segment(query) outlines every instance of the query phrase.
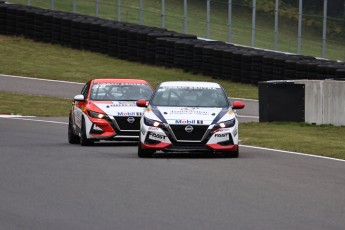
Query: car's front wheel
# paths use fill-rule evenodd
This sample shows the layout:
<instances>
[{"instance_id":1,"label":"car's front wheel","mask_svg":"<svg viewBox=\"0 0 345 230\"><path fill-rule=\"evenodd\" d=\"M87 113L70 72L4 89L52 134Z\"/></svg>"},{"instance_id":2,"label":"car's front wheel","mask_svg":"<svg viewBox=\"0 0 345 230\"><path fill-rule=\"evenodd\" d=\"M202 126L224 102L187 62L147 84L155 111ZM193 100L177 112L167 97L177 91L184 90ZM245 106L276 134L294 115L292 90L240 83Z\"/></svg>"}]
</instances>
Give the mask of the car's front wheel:
<instances>
[{"instance_id":1,"label":"car's front wheel","mask_svg":"<svg viewBox=\"0 0 345 230\"><path fill-rule=\"evenodd\" d=\"M84 119L83 120L81 129L80 144L83 146L88 146L93 145L94 141L87 138L86 131L86 127Z\"/></svg>"},{"instance_id":2,"label":"car's front wheel","mask_svg":"<svg viewBox=\"0 0 345 230\"><path fill-rule=\"evenodd\" d=\"M235 151L229 151L223 152L225 157L232 158L238 158L239 156L239 148Z\"/></svg>"},{"instance_id":3,"label":"car's front wheel","mask_svg":"<svg viewBox=\"0 0 345 230\"><path fill-rule=\"evenodd\" d=\"M79 136L75 134L72 125L73 127L72 118L70 114L69 118L68 129L68 142L71 144L76 144L80 142L80 140Z\"/></svg>"},{"instance_id":4,"label":"car's front wheel","mask_svg":"<svg viewBox=\"0 0 345 230\"><path fill-rule=\"evenodd\" d=\"M151 158L155 152L156 151L151 150L143 149L141 146L140 140L138 143L138 157L143 158Z\"/></svg>"}]
</instances>

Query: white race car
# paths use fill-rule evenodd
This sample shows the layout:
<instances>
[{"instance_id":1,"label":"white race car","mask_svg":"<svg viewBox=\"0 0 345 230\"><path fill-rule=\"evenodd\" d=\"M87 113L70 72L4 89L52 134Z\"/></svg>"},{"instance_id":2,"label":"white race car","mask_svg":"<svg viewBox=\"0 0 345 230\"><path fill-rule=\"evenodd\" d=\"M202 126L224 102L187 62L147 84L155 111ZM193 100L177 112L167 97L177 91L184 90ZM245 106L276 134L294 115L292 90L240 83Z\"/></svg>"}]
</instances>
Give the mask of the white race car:
<instances>
[{"instance_id":1,"label":"white race car","mask_svg":"<svg viewBox=\"0 0 345 230\"><path fill-rule=\"evenodd\" d=\"M87 82L82 89L81 94L75 96L70 110L68 130L68 140L70 144L79 143L84 146L93 144L96 141L106 140L129 141L137 141L139 137L140 121L144 109L136 106L136 101L140 99L149 99L153 93L153 89L147 81L138 79L94 79Z\"/></svg>"},{"instance_id":2,"label":"white race car","mask_svg":"<svg viewBox=\"0 0 345 230\"><path fill-rule=\"evenodd\" d=\"M218 83L183 81L173 81L171 82L164 82L159 85L156 90L150 101L142 100L137 100L137 106L142 107L147 107L140 121L140 135L138 147L138 157L152 157L155 152L159 150L166 152L170 151L175 152L193 152L197 151L216 152L222 152L228 157L239 157L238 134L238 121L234 110L244 108L245 104L239 101L234 101L231 105L223 88Z\"/></svg>"}]
</instances>

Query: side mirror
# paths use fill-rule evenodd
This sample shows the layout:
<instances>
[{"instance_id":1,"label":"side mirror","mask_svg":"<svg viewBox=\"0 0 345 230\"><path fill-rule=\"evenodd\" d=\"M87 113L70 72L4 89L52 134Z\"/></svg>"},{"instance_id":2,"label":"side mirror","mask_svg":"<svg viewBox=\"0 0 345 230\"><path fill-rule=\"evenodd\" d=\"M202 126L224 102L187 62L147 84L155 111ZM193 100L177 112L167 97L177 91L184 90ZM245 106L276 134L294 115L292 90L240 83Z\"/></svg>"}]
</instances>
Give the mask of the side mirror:
<instances>
[{"instance_id":1,"label":"side mirror","mask_svg":"<svg viewBox=\"0 0 345 230\"><path fill-rule=\"evenodd\" d=\"M85 99L83 95L77 95L74 97L74 101L85 101Z\"/></svg>"},{"instance_id":2,"label":"side mirror","mask_svg":"<svg viewBox=\"0 0 345 230\"><path fill-rule=\"evenodd\" d=\"M243 102L239 101L234 101L232 105L232 108L235 109L242 109L246 106L245 105Z\"/></svg>"},{"instance_id":3,"label":"side mirror","mask_svg":"<svg viewBox=\"0 0 345 230\"><path fill-rule=\"evenodd\" d=\"M139 107L147 107L148 103L149 102L144 99L139 99L141 100L136 101L136 105Z\"/></svg>"}]
</instances>

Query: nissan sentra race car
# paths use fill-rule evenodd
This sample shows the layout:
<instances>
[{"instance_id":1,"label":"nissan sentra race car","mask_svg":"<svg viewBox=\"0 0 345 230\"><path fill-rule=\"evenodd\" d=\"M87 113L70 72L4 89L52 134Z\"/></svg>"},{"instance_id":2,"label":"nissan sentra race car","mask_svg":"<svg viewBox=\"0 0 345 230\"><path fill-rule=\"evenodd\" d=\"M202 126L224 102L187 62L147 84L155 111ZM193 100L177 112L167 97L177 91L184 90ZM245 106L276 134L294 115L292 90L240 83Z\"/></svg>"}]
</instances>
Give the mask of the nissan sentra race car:
<instances>
[{"instance_id":1,"label":"nissan sentra race car","mask_svg":"<svg viewBox=\"0 0 345 230\"><path fill-rule=\"evenodd\" d=\"M223 152L226 156L233 157L238 157L239 153L238 138L238 121L234 110L244 108L245 104L239 101L234 101L231 105L223 88L218 83L200 82L174 81L176 82L164 82L160 84L149 102L145 100L138 100L136 104L140 107L147 107L140 122L140 135L138 147L138 157L151 157L156 151L161 150L165 152L171 151L176 152L206 151L207 152Z\"/></svg>"},{"instance_id":2,"label":"nissan sentra race car","mask_svg":"<svg viewBox=\"0 0 345 230\"><path fill-rule=\"evenodd\" d=\"M79 143L84 146L93 144L96 141L107 140L130 141L137 141L139 137L140 121L144 109L136 106L136 101L140 99L148 100L151 97L153 90L149 83L143 80L137 79L94 79L86 83L83 88L80 95L75 96L70 109L68 131L68 139L69 143Z\"/></svg>"}]
</instances>

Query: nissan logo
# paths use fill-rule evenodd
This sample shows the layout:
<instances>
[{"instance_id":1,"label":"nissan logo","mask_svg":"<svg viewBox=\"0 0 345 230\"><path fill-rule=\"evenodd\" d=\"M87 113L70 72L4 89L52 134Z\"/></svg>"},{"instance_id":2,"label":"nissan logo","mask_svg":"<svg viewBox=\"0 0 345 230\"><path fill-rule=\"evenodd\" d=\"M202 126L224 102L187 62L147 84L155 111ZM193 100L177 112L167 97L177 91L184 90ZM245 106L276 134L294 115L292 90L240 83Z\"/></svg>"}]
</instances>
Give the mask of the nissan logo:
<instances>
[{"instance_id":1,"label":"nissan logo","mask_svg":"<svg viewBox=\"0 0 345 230\"><path fill-rule=\"evenodd\" d=\"M127 120L128 123L133 123L135 120L135 118L133 117L128 117Z\"/></svg>"},{"instance_id":2,"label":"nissan logo","mask_svg":"<svg viewBox=\"0 0 345 230\"><path fill-rule=\"evenodd\" d=\"M190 125L189 125L185 127L185 131L189 133L193 131L193 127Z\"/></svg>"}]
</instances>

